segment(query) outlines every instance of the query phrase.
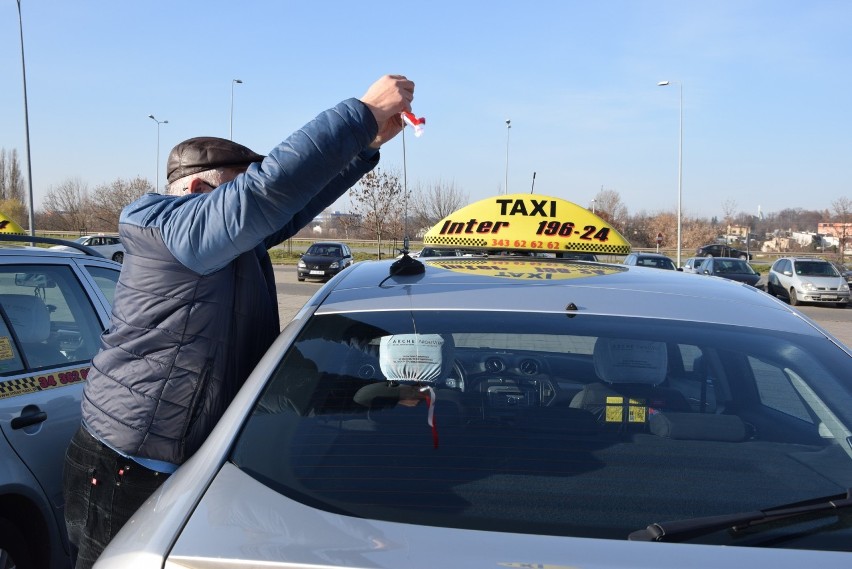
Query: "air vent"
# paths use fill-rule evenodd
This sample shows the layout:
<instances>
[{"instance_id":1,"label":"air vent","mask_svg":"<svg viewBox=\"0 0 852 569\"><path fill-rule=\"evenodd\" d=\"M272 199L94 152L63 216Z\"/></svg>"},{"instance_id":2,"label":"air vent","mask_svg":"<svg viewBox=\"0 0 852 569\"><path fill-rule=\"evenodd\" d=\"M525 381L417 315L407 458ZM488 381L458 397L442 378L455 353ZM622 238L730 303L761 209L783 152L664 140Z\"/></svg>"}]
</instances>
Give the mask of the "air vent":
<instances>
[{"instance_id":1,"label":"air vent","mask_svg":"<svg viewBox=\"0 0 852 569\"><path fill-rule=\"evenodd\" d=\"M497 373L502 372L505 368L505 364L501 358L495 357L490 357L485 360L484 365L487 372L493 373Z\"/></svg>"},{"instance_id":2,"label":"air vent","mask_svg":"<svg viewBox=\"0 0 852 569\"><path fill-rule=\"evenodd\" d=\"M527 375L535 375L539 373L540 368L539 364L536 360L530 359L524 359L519 363L519 368L521 372Z\"/></svg>"}]
</instances>

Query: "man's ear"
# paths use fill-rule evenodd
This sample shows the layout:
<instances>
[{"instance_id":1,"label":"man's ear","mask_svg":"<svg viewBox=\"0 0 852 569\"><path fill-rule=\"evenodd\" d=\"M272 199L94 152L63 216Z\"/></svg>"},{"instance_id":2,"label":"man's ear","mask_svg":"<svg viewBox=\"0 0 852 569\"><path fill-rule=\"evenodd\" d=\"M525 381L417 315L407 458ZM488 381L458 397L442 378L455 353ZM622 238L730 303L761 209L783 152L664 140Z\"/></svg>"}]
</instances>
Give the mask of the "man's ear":
<instances>
[{"instance_id":1,"label":"man's ear","mask_svg":"<svg viewBox=\"0 0 852 569\"><path fill-rule=\"evenodd\" d=\"M194 178L189 181L188 186L188 192L192 194L199 193L204 193L210 191L210 186L203 181L199 178Z\"/></svg>"}]
</instances>

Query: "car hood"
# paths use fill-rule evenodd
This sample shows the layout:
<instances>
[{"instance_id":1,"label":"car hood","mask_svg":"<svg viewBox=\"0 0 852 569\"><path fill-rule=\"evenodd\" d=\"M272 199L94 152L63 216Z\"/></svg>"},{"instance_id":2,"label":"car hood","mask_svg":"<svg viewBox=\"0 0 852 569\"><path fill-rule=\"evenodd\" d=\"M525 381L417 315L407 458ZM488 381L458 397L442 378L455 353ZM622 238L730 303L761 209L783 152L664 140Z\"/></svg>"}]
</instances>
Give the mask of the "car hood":
<instances>
[{"instance_id":1,"label":"car hood","mask_svg":"<svg viewBox=\"0 0 852 569\"><path fill-rule=\"evenodd\" d=\"M318 265L329 265L335 262L340 262L343 257L335 256L311 255L306 255L301 256L301 260L307 264Z\"/></svg>"},{"instance_id":2,"label":"car hood","mask_svg":"<svg viewBox=\"0 0 852 569\"><path fill-rule=\"evenodd\" d=\"M274 492L229 463L225 463L210 485L171 549L169 559L187 567L208 567L204 560L239 560L234 566L316 566L389 568L394 567L464 567L472 569L502 567L581 567L588 569L635 567L716 569L721 566L742 566L746 558L750 565L781 567L817 566L827 568L848 566L848 554L832 552L675 544L561 537L453 529L360 519L312 508ZM123 532L99 563L103 568L141 566L140 557L121 550L128 545L128 532ZM144 523L156 523L156 517L149 517L157 508L149 507L133 517L142 534ZM144 535L135 535L141 540L131 545L138 547L144 543Z\"/></svg>"}]
</instances>

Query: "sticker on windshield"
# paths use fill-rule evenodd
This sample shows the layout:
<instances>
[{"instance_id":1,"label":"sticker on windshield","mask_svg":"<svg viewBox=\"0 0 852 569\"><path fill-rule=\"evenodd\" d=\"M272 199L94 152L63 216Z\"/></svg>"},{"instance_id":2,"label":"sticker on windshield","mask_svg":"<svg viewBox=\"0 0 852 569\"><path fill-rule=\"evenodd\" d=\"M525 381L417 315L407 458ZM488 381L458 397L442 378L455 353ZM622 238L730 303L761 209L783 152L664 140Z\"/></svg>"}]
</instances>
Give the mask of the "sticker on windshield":
<instances>
[{"instance_id":1,"label":"sticker on windshield","mask_svg":"<svg viewBox=\"0 0 852 569\"><path fill-rule=\"evenodd\" d=\"M439 334L398 334L380 338L380 355L379 362L381 370L387 379L391 381L430 383L435 381L440 377L442 372L444 339Z\"/></svg>"},{"instance_id":2,"label":"sticker on windshield","mask_svg":"<svg viewBox=\"0 0 852 569\"><path fill-rule=\"evenodd\" d=\"M486 250L521 250L545 253L574 252L625 255L630 252L630 243L604 220L587 209L562 199L530 194L511 194L486 198L457 210L440 221L427 232L423 240L424 246L466 248Z\"/></svg>"},{"instance_id":3,"label":"sticker on windshield","mask_svg":"<svg viewBox=\"0 0 852 569\"><path fill-rule=\"evenodd\" d=\"M0 360L6 360L15 359L15 355L11 343L10 338L6 336L0 338Z\"/></svg>"}]
</instances>

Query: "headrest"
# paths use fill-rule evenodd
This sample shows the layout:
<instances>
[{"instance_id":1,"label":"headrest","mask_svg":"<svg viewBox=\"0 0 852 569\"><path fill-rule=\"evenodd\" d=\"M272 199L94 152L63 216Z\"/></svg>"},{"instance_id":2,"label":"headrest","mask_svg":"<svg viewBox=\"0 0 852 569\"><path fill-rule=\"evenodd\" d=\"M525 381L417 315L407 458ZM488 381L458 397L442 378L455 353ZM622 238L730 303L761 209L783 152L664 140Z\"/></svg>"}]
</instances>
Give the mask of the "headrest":
<instances>
[{"instance_id":1,"label":"headrest","mask_svg":"<svg viewBox=\"0 0 852 569\"><path fill-rule=\"evenodd\" d=\"M651 385L657 385L663 382L666 376L667 368L667 352L665 343L631 339L598 338L594 348L593 357L596 375L603 381L609 383L635 383Z\"/></svg>"},{"instance_id":2,"label":"headrest","mask_svg":"<svg viewBox=\"0 0 852 569\"><path fill-rule=\"evenodd\" d=\"M19 341L27 343L42 342L50 336L50 317L48 309L40 298L32 295L21 295L1 294L0 301L14 329Z\"/></svg>"}]
</instances>

